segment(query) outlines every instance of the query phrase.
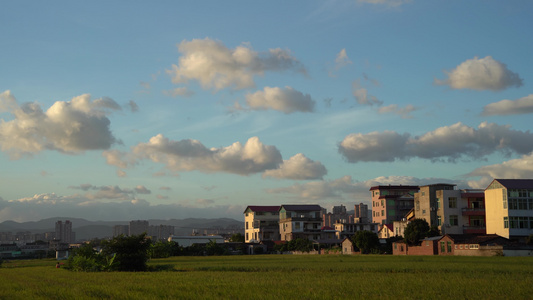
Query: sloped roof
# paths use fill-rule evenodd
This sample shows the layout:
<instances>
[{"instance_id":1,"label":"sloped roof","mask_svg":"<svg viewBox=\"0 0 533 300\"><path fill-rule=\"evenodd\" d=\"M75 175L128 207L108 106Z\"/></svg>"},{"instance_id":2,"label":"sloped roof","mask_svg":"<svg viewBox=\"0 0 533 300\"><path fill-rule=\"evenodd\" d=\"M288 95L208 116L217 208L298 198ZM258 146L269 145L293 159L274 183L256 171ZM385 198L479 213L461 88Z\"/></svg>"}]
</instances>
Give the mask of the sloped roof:
<instances>
[{"instance_id":1,"label":"sloped roof","mask_svg":"<svg viewBox=\"0 0 533 300\"><path fill-rule=\"evenodd\" d=\"M393 224L384 224L380 231L384 228L388 228L392 233L393 231Z\"/></svg>"},{"instance_id":2,"label":"sloped roof","mask_svg":"<svg viewBox=\"0 0 533 300\"><path fill-rule=\"evenodd\" d=\"M327 230L331 231L335 231L335 229L329 226L324 226L320 229L323 231Z\"/></svg>"},{"instance_id":3,"label":"sloped roof","mask_svg":"<svg viewBox=\"0 0 533 300\"><path fill-rule=\"evenodd\" d=\"M275 212L279 211L280 206L247 206L247 207L244 212L246 212L249 208L251 211L258 212Z\"/></svg>"},{"instance_id":4,"label":"sloped roof","mask_svg":"<svg viewBox=\"0 0 533 300\"><path fill-rule=\"evenodd\" d=\"M449 236L453 240L455 244L477 244L481 245L494 244L498 244L500 245L509 243L509 240L505 238L495 234L479 235L462 235L448 234L445 236Z\"/></svg>"},{"instance_id":5,"label":"sloped roof","mask_svg":"<svg viewBox=\"0 0 533 300\"><path fill-rule=\"evenodd\" d=\"M498 182L502 185L509 189L533 189L533 179L495 179L493 180Z\"/></svg>"},{"instance_id":6,"label":"sloped roof","mask_svg":"<svg viewBox=\"0 0 533 300\"><path fill-rule=\"evenodd\" d=\"M320 207L320 205L311 205L307 204L305 205L281 205L279 208L279 209L283 208L287 211L319 211L323 208Z\"/></svg>"}]
</instances>

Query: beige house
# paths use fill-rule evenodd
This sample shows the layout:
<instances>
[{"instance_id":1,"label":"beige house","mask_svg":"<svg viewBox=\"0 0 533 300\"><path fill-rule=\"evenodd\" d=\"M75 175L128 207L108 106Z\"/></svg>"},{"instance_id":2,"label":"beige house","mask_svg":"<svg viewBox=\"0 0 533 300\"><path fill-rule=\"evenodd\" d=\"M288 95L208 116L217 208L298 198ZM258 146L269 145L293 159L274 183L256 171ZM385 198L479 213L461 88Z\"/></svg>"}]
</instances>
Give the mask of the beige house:
<instances>
[{"instance_id":1,"label":"beige house","mask_svg":"<svg viewBox=\"0 0 533 300\"><path fill-rule=\"evenodd\" d=\"M522 239L533 234L533 179L494 179L485 190L486 228L486 234L495 234L507 238L517 238Z\"/></svg>"},{"instance_id":2,"label":"beige house","mask_svg":"<svg viewBox=\"0 0 533 300\"><path fill-rule=\"evenodd\" d=\"M280 239L283 241L290 241L297 238L303 238L311 240L320 240L321 236L322 220L322 208L318 205L281 205L279 209L279 225Z\"/></svg>"},{"instance_id":3,"label":"beige house","mask_svg":"<svg viewBox=\"0 0 533 300\"><path fill-rule=\"evenodd\" d=\"M437 191L442 191L455 190L455 184L450 184L441 183L437 184L432 184L424 186L421 186L419 191L414 194L414 211L416 218L426 220L430 226L438 226L438 222L437 213L438 210L437 205Z\"/></svg>"},{"instance_id":4,"label":"beige house","mask_svg":"<svg viewBox=\"0 0 533 300\"><path fill-rule=\"evenodd\" d=\"M379 224L375 223L351 223L339 222L334 224L335 226L336 235L337 239L344 239L344 238L353 236L356 232L365 230L373 232L377 234L378 230Z\"/></svg>"},{"instance_id":5,"label":"beige house","mask_svg":"<svg viewBox=\"0 0 533 300\"><path fill-rule=\"evenodd\" d=\"M372 222L382 225L387 224L391 224L395 221L401 220L413 207L413 195L419 190L418 186L390 185L386 186L374 186L370 188L372 200Z\"/></svg>"},{"instance_id":6,"label":"beige house","mask_svg":"<svg viewBox=\"0 0 533 300\"><path fill-rule=\"evenodd\" d=\"M383 239L387 239L395 236L392 224L384 224L378 232L378 238Z\"/></svg>"},{"instance_id":7,"label":"beige house","mask_svg":"<svg viewBox=\"0 0 533 300\"><path fill-rule=\"evenodd\" d=\"M258 243L262 241L270 241L279 240L279 210L280 206L249 206L244 210L245 226L245 243Z\"/></svg>"},{"instance_id":8,"label":"beige house","mask_svg":"<svg viewBox=\"0 0 533 300\"><path fill-rule=\"evenodd\" d=\"M465 189L461 190L436 190L437 225L442 234L485 234L485 210L484 191L479 189Z\"/></svg>"}]
</instances>

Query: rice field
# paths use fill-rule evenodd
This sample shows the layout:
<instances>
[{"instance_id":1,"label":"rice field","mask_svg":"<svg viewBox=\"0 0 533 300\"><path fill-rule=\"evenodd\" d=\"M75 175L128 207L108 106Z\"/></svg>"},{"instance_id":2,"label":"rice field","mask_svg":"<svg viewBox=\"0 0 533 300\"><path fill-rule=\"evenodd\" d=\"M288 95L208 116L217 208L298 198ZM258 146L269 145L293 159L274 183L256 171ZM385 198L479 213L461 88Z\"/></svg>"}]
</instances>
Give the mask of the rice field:
<instances>
[{"instance_id":1,"label":"rice field","mask_svg":"<svg viewBox=\"0 0 533 300\"><path fill-rule=\"evenodd\" d=\"M533 257L466 257L358 255L354 256L326 255L257 255L251 256L176 257L153 260L148 264L155 271L134 273L130 272L99 273L72 272L63 268L55 269L55 260L12 261L4 263L0 270L0 299L277 299L358 299L362 298L401 299L441 299L448 298L533 299Z\"/></svg>"}]
</instances>

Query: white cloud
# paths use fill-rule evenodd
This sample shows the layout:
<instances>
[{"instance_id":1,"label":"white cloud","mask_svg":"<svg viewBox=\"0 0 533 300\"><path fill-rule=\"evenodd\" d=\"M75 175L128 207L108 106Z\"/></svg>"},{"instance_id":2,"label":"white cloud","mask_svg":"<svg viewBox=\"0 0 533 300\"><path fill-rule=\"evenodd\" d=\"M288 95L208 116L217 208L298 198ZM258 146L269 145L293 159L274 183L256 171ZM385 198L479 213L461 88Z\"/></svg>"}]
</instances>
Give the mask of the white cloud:
<instances>
[{"instance_id":1,"label":"white cloud","mask_svg":"<svg viewBox=\"0 0 533 300\"><path fill-rule=\"evenodd\" d=\"M9 91L0 94L0 108L7 109L15 118L7 122L3 120L0 124L0 149L9 153L12 158L17 159L24 155L32 155L45 150L53 150L61 152L74 154L89 150L96 150L107 149L117 141L110 131L110 121L107 117L111 110L121 110L120 106L110 98L102 98L91 101L90 95L86 94L72 98L70 102L56 101L45 113L37 103L25 103L19 106Z\"/></svg>"},{"instance_id":2,"label":"white cloud","mask_svg":"<svg viewBox=\"0 0 533 300\"><path fill-rule=\"evenodd\" d=\"M160 134L152 137L148 143L141 143L134 147L132 151L135 156L139 159L148 159L154 162L163 164L169 169L173 171L191 171L195 170L208 173L213 172L222 172L245 175L262 172L269 169L277 168L282 162L281 154L275 146L264 145L257 137L251 137L243 146L239 141L229 146L220 148L207 148L197 140L188 140L172 141ZM118 162L114 164L120 167L125 166L124 162Z\"/></svg>"},{"instance_id":3,"label":"white cloud","mask_svg":"<svg viewBox=\"0 0 533 300\"><path fill-rule=\"evenodd\" d=\"M483 110L482 115L488 116L491 115L505 115L524 114L528 114L533 113L533 94L524 97L517 100L504 100L486 105Z\"/></svg>"},{"instance_id":4,"label":"white cloud","mask_svg":"<svg viewBox=\"0 0 533 300\"><path fill-rule=\"evenodd\" d=\"M521 179L524 178L533 178L533 152L532 152L518 159L514 159L504 162L500 164L489 165L478 168L467 175L473 177L482 177L480 180L481 184L477 184L478 186L481 185L484 189L493 178ZM477 181L472 181L471 184L474 185Z\"/></svg>"},{"instance_id":5,"label":"white cloud","mask_svg":"<svg viewBox=\"0 0 533 300\"><path fill-rule=\"evenodd\" d=\"M258 91L252 94L251 93L246 95L246 102L250 109L257 110L264 110L271 109L280 111L287 114L295 112L313 112L314 110L315 102L309 94L304 94L288 86L283 89L276 87L265 87L262 91ZM235 109L239 109L238 105Z\"/></svg>"},{"instance_id":6,"label":"white cloud","mask_svg":"<svg viewBox=\"0 0 533 300\"><path fill-rule=\"evenodd\" d=\"M479 125L477 129L465 125L459 122L450 126L440 127L419 137L412 137L407 133L402 135L393 131L350 134L339 145L339 151L349 162L370 161L384 161L404 160L416 157L433 160L439 160L446 159L450 162L455 162L458 158L471 159L481 159L490 154L499 151L507 155L512 153L525 154L533 150L533 133L511 130L509 126L504 126L484 122Z\"/></svg>"},{"instance_id":7,"label":"white cloud","mask_svg":"<svg viewBox=\"0 0 533 300\"><path fill-rule=\"evenodd\" d=\"M404 148L409 138L409 134L401 134L391 131L386 131L384 132L373 132L366 134L356 133L346 136L339 146L339 151L349 162L370 161L378 161L382 162L387 161L393 161L396 159L404 159L406 155Z\"/></svg>"},{"instance_id":8,"label":"white cloud","mask_svg":"<svg viewBox=\"0 0 533 300\"><path fill-rule=\"evenodd\" d=\"M403 108L399 108L397 104L390 104L392 105L384 106L379 108L378 111L380 114L391 113L396 114L400 116L404 119L409 119L413 118L411 114L412 112L417 110L417 108L412 105L408 105Z\"/></svg>"},{"instance_id":9,"label":"white cloud","mask_svg":"<svg viewBox=\"0 0 533 300\"><path fill-rule=\"evenodd\" d=\"M208 38L202 39L194 39L190 41L182 41L178 46L178 50L182 55L179 59L178 65L172 65L172 69L166 72L172 77L172 82L176 84L185 84L192 80L198 81L204 89L209 89L218 90L231 87L236 90L253 87L255 86L254 80L254 76L262 75L267 71L281 71L290 70L304 74L306 74L305 68L296 58L292 57L289 51L280 49L270 49L265 52L257 52L253 50L249 44L243 44L233 49L229 49L219 41L212 40Z\"/></svg>"},{"instance_id":10,"label":"white cloud","mask_svg":"<svg viewBox=\"0 0 533 300\"><path fill-rule=\"evenodd\" d=\"M479 59L477 56L462 63L453 70L449 72L445 72L448 76L448 78L444 80L435 79L435 83L441 85L448 85L454 89L490 90L495 91L503 90L512 86L519 87L523 85L522 80L519 75L509 70L506 65L498 61L494 60L491 56Z\"/></svg>"},{"instance_id":11,"label":"white cloud","mask_svg":"<svg viewBox=\"0 0 533 300\"><path fill-rule=\"evenodd\" d=\"M278 169L266 170L263 174L264 177L269 177L289 179L299 180L320 179L327 174L327 170L320 162L311 160L304 155L300 153L295 155L288 160L284 160Z\"/></svg>"}]
</instances>

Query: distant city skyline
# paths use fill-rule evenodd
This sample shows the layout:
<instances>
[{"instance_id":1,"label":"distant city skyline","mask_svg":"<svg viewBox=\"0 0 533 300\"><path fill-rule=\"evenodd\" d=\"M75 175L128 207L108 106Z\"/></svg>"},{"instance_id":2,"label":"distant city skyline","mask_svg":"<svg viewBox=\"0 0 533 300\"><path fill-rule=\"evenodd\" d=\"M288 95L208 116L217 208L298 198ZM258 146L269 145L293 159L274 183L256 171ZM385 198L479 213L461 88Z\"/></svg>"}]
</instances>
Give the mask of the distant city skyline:
<instances>
[{"instance_id":1,"label":"distant city skyline","mask_svg":"<svg viewBox=\"0 0 533 300\"><path fill-rule=\"evenodd\" d=\"M531 1L506 1L335 0L290 2L272 1L262 3L209 1L198 3L101 1L44 3L39 1L2 3L6 13L0 21L3 44L0 60L0 221L32 221L55 217L83 218L97 221L151 219L215 218L226 217L241 220L247 205L317 204L329 210L341 204L351 211L356 203L371 204L370 187L378 185L423 185L446 182L461 188L486 188L493 178L533 178L533 70L529 65L533 51Z\"/></svg>"}]
</instances>

